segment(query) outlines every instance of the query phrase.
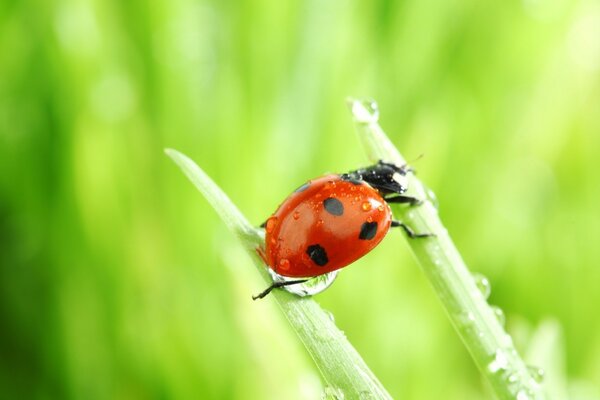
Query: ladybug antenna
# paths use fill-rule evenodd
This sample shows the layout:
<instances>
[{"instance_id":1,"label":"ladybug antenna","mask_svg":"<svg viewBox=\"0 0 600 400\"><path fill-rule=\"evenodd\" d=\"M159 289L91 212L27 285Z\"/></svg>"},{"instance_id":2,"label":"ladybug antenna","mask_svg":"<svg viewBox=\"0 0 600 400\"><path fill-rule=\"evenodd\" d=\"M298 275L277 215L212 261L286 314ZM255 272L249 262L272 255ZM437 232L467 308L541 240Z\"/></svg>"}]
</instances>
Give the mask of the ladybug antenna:
<instances>
[{"instance_id":1,"label":"ladybug antenna","mask_svg":"<svg viewBox=\"0 0 600 400\"><path fill-rule=\"evenodd\" d=\"M415 163L415 162L420 160L424 157L424 153L421 153L421 154L412 160L407 163L407 164L411 164Z\"/></svg>"},{"instance_id":2,"label":"ladybug antenna","mask_svg":"<svg viewBox=\"0 0 600 400\"><path fill-rule=\"evenodd\" d=\"M406 173L410 172L414 174L416 174L416 170L411 165L418 161L424 157L424 153L421 153L420 155L410 161L406 162L406 163L399 167L396 167L400 170L398 172L402 174L402 175L406 175Z\"/></svg>"}]
</instances>

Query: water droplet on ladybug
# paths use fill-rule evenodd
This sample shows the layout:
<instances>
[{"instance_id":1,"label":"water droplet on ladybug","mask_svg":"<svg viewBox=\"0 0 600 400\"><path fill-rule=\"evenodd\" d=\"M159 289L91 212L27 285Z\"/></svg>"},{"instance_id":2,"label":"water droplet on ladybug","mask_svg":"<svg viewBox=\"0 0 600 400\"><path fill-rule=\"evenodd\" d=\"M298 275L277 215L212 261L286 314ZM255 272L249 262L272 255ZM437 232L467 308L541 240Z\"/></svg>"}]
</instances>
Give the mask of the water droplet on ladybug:
<instances>
[{"instance_id":1,"label":"water droplet on ladybug","mask_svg":"<svg viewBox=\"0 0 600 400\"><path fill-rule=\"evenodd\" d=\"M273 216L269 218L266 223L265 229L267 233L272 233L272 232L274 229L277 222L277 217Z\"/></svg>"},{"instance_id":2,"label":"water droplet on ladybug","mask_svg":"<svg viewBox=\"0 0 600 400\"><path fill-rule=\"evenodd\" d=\"M279 269L284 270L289 270L290 266L290 261L287 259L284 258L279 261Z\"/></svg>"},{"instance_id":3,"label":"water droplet on ladybug","mask_svg":"<svg viewBox=\"0 0 600 400\"><path fill-rule=\"evenodd\" d=\"M370 211L372 207L371 203L367 201L366 201L361 204L362 211Z\"/></svg>"},{"instance_id":4,"label":"water droplet on ladybug","mask_svg":"<svg viewBox=\"0 0 600 400\"><path fill-rule=\"evenodd\" d=\"M369 222L373 222L373 219L370 215L368 218L367 216L367 220L366 218L367 222L371 223Z\"/></svg>"},{"instance_id":5,"label":"water droplet on ladybug","mask_svg":"<svg viewBox=\"0 0 600 400\"><path fill-rule=\"evenodd\" d=\"M383 212L385 209L384 205L380 205L377 207L378 211Z\"/></svg>"}]
</instances>

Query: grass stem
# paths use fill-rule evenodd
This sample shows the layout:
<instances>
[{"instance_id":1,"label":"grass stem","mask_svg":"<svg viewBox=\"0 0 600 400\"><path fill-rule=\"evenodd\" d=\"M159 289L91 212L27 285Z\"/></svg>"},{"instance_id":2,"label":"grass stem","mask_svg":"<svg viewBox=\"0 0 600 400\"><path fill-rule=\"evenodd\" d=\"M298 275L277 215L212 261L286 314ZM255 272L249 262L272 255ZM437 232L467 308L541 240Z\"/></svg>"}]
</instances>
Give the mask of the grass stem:
<instances>
[{"instance_id":1,"label":"grass stem","mask_svg":"<svg viewBox=\"0 0 600 400\"><path fill-rule=\"evenodd\" d=\"M314 361L328 388L326 393L330 396L348 399L391 399L391 397L344 335L336 326L330 313L324 310L312 298L302 298L282 290L274 290L269 297L275 300L292 327ZM241 241L266 283L271 284L271 279L262 261L256 253L256 247L264 245L263 231L253 227L220 188L189 158L176 150L166 149L166 154L171 157L208 201L228 227ZM249 292L248 301L252 301Z\"/></svg>"},{"instance_id":2,"label":"grass stem","mask_svg":"<svg viewBox=\"0 0 600 400\"><path fill-rule=\"evenodd\" d=\"M431 199L433 194L411 173L409 184L409 194L423 200L423 205L416 207L399 207L395 209L397 217L417 232L433 232L437 236L423 240L408 240L409 245L443 305L451 321L481 372L486 378L498 398L502 400L514 399L521 400L546 398L544 391L516 350L511 338L506 332L479 288L439 218L438 212ZM387 137L378 123L378 110L375 102L350 99L348 102L355 121L359 138L372 162L382 159L401 165L405 164L405 160Z\"/></svg>"}]
</instances>

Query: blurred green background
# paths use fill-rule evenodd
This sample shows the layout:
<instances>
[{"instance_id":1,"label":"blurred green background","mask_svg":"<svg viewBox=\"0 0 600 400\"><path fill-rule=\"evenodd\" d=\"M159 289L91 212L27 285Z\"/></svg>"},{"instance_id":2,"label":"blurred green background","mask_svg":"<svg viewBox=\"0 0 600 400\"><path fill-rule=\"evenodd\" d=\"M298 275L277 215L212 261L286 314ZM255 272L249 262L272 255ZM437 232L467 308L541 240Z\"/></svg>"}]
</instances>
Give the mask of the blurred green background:
<instances>
[{"instance_id":1,"label":"blurred green background","mask_svg":"<svg viewBox=\"0 0 600 400\"><path fill-rule=\"evenodd\" d=\"M153 399L319 399L322 390L317 371L271 299L253 303L249 297L265 287L249 259L209 206L162 151L167 145L188 154L219 183L251 221L259 225L299 183L328 171L346 171L365 164L345 102L345 96L371 96L379 102L382 126L408 159L425 154L416 164L421 178L438 194L442 218L471 269L485 274L493 284L490 302L503 308L509 331L528 362L546 368L546 381L558 399L600 399L600 181L600 1L531 0L485 3L474 1L228 1L4 0L0 6L0 398ZM336 283L316 299L328 310L391 394L398 399L477 399L489 397L488 390L399 233L392 233L377 249L341 273Z\"/></svg>"}]
</instances>

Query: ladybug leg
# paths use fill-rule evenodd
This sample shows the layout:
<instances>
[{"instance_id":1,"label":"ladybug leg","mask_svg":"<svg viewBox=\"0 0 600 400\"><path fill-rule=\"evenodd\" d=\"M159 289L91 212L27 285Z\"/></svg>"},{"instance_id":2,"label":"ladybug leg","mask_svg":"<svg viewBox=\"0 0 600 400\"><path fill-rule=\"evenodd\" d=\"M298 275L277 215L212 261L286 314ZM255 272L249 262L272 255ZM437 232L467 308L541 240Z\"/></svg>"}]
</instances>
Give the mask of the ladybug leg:
<instances>
[{"instance_id":1,"label":"ladybug leg","mask_svg":"<svg viewBox=\"0 0 600 400\"><path fill-rule=\"evenodd\" d=\"M411 196L397 195L392 197L384 198L387 203L408 204L412 206L417 206L421 205L424 201Z\"/></svg>"},{"instance_id":2,"label":"ladybug leg","mask_svg":"<svg viewBox=\"0 0 600 400\"><path fill-rule=\"evenodd\" d=\"M299 284L308 281L308 279L302 279L304 280L285 281L273 282L269 287L259 294L251 297L254 300L261 299L268 295L272 290L278 288L295 284Z\"/></svg>"},{"instance_id":3,"label":"ladybug leg","mask_svg":"<svg viewBox=\"0 0 600 400\"><path fill-rule=\"evenodd\" d=\"M407 234L410 238L423 238L437 236L433 233L416 233L409 227L403 223L399 221L392 221L391 226L392 227L401 227Z\"/></svg>"},{"instance_id":4,"label":"ladybug leg","mask_svg":"<svg viewBox=\"0 0 600 400\"><path fill-rule=\"evenodd\" d=\"M257 247L256 250L257 253L262 260L265 264L266 265L268 265L268 262L267 257L265 251L262 247Z\"/></svg>"}]
</instances>

